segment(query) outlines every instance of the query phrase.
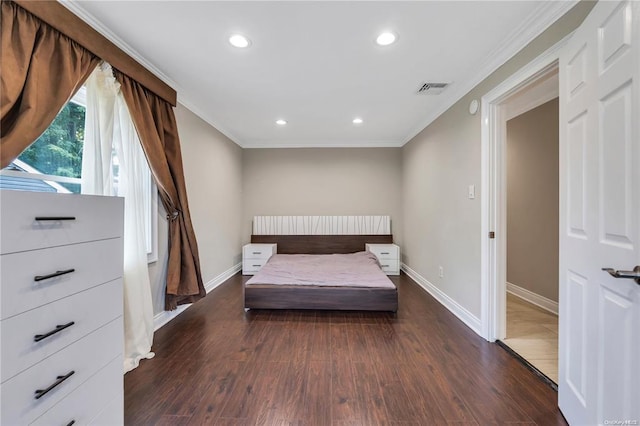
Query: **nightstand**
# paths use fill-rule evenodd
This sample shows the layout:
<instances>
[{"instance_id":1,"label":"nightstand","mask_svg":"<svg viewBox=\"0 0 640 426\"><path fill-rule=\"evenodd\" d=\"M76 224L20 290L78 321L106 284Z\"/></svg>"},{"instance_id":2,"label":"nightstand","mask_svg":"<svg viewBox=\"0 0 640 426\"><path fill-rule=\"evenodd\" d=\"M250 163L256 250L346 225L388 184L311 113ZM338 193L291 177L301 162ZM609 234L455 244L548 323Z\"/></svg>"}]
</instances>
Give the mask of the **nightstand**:
<instances>
[{"instance_id":1,"label":"nightstand","mask_svg":"<svg viewBox=\"0 0 640 426\"><path fill-rule=\"evenodd\" d=\"M243 275L254 275L268 260L272 255L277 253L277 244L257 244L254 243L243 246L243 254L242 271Z\"/></svg>"},{"instance_id":2,"label":"nightstand","mask_svg":"<svg viewBox=\"0 0 640 426\"><path fill-rule=\"evenodd\" d=\"M400 250L398 245L394 244L366 244L366 250L375 255L380 263L382 270L388 275L400 275Z\"/></svg>"}]
</instances>

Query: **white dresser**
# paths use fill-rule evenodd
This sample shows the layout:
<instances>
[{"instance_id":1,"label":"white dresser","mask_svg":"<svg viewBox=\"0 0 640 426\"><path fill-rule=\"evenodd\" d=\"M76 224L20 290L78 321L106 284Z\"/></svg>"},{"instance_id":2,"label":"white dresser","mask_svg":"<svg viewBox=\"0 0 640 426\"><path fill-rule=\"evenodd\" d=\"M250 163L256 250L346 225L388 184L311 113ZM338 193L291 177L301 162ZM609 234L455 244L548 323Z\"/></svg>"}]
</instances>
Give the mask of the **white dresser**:
<instances>
[{"instance_id":1,"label":"white dresser","mask_svg":"<svg viewBox=\"0 0 640 426\"><path fill-rule=\"evenodd\" d=\"M0 191L0 425L83 425L87 424L106 425L123 424L123 304L122 282L123 260L123 198L13 191Z\"/></svg>"},{"instance_id":2,"label":"white dresser","mask_svg":"<svg viewBox=\"0 0 640 426\"><path fill-rule=\"evenodd\" d=\"M383 271L388 275L400 275L400 249L398 245L394 244L372 244L366 243L366 250L372 253L377 257Z\"/></svg>"},{"instance_id":3,"label":"white dresser","mask_svg":"<svg viewBox=\"0 0 640 426\"><path fill-rule=\"evenodd\" d=\"M243 275L254 275L268 260L272 255L277 253L277 244L257 244L254 243L243 246L243 254L242 271Z\"/></svg>"}]
</instances>

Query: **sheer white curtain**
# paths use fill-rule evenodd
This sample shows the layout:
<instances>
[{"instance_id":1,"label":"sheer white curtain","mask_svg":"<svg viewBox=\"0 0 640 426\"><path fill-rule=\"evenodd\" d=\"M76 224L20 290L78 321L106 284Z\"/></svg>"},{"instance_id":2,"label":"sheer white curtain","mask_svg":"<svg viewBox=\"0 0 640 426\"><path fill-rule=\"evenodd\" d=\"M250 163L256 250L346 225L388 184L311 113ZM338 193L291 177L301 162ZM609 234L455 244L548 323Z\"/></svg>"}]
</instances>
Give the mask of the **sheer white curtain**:
<instances>
[{"instance_id":1,"label":"sheer white curtain","mask_svg":"<svg viewBox=\"0 0 640 426\"><path fill-rule=\"evenodd\" d=\"M124 372L137 368L140 359L153 357L151 350L153 339L153 311L147 261L145 202L151 196L149 167L124 99L110 66L103 63L87 80L87 99L85 137L83 155L82 192L103 195L117 195L125 198L124 243L124 329L125 339ZM119 169L114 174L114 165ZM117 182L112 178L117 174Z\"/></svg>"},{"instance_id":2,"label":"sheer white curtain","mask_svg":"<svg viewBox=\"0 0 640 426\"><path fill-rule=\"evenodd\" d=\"M113 195L114 191L113 187L112 150L115 99L119 88L108 65L101 63L94 71L85 82L86 91L85 138L83 148L81 186L82 193L97 195Z\"/></svg>"}]
</instances>

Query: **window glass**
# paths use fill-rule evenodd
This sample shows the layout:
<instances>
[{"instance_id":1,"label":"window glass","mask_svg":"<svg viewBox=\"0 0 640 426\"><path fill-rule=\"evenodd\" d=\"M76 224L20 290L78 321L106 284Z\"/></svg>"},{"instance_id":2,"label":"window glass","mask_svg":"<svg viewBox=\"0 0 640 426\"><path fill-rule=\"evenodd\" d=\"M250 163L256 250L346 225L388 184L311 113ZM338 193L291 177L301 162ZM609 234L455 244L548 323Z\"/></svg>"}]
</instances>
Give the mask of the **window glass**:
<instances>
[{"instance_id":1,"label":"window glass","mask_svg":"<svg viewBox=\"0 0 640 426\"><path fill-rule=\"evenodd\" d=\"M82 155L84 136L85 114L85 107L74 102L68 102L51 124L39 138L17 158L35 170L35 172L49 175L73 178L81 178ZM71 192L80 193L80 183L59 182L59 184Z\"/></svg>"}]
</instances>

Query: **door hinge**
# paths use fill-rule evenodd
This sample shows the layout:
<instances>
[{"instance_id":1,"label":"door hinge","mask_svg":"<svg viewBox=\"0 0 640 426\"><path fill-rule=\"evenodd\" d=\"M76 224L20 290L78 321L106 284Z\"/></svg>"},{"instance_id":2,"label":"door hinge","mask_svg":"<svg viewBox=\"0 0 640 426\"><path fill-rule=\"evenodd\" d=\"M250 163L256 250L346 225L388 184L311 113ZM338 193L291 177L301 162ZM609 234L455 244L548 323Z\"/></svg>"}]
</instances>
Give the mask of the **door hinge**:
<instances>
[{"instance_id":1,"label":"door hinge","mask_svg":"<svg viewBox=\"0 0 640 426\"><path fill-rule=\"evenodd\" d=\"M495 233L494 231L490 231L489 234L489 239L495 239Z\"/></svg>"}]
</instances>

